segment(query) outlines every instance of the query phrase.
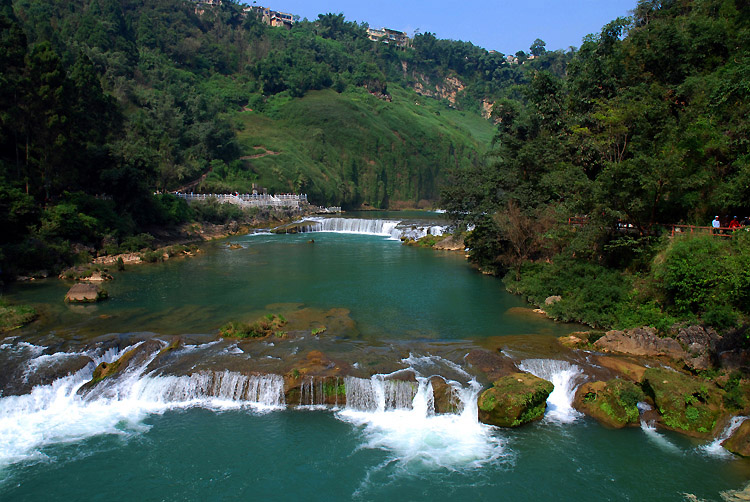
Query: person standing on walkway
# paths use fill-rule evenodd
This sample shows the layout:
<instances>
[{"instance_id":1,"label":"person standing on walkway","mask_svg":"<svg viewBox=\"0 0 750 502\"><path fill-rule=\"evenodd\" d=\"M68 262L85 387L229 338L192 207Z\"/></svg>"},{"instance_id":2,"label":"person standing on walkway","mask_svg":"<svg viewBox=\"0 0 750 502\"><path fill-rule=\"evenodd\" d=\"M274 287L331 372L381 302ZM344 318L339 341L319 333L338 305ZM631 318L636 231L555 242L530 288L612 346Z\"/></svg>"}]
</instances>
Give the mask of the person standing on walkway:
<instances>
[{"instance_id":1,"label":"person standing on walkway","mask_svg":"<svg viewBox=\"0 0 750 502\"><path fill-rule=\"evenodd\" d=\"M721 225L719 218L717 214L711 223L711 225L713 228L713 233L715 234L719 233L719 229Z\"/></svg>"}]
</instances>

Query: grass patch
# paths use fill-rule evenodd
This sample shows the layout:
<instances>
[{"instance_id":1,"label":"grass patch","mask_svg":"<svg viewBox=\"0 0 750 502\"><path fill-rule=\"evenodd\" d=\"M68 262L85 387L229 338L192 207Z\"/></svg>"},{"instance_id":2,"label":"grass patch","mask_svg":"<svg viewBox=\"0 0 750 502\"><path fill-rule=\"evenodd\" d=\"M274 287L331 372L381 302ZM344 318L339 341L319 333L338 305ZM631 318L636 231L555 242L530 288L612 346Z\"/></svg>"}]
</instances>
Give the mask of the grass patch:
<instances>
[{"instance_id":1,"label":"grass patch","mask_svg":"<svg viewBox=\"0 0 750 502\"><path fill-rule=\"evenodd\" d=\"M33 307L25 305L8 305L7 303L0 301L0 332L7 332L21 327L33 321L38 315L36 311Z\"/></svg>"},{"instance_id":2,"label":"grass patch","mask_svg":"<svg viewBox=\"0 0 750 502\"><path fill-rule=\"evenodd\" d=\"M334 90L310 91L301 99L287 100L277 95L267 103L265 113L247 111L236 114L234 120L239 124L237 136L245 156L257 155L267 150L278 153L245 160L245 167L229 169L223 174L209 175L206 184L230 181L241 191L249 189L254 181L274 192L299 192L308 194L311 202L349 206L365 203L375 207L386 207L390 200L409 201L438 200L441 172L450 167L471 165L478 162L494 134L494 126L479 115L453 110L437 100L426 98L393 84L389 86L393 101L385 102L356 87L338 95Z\"/></svg>"}]
</instances>

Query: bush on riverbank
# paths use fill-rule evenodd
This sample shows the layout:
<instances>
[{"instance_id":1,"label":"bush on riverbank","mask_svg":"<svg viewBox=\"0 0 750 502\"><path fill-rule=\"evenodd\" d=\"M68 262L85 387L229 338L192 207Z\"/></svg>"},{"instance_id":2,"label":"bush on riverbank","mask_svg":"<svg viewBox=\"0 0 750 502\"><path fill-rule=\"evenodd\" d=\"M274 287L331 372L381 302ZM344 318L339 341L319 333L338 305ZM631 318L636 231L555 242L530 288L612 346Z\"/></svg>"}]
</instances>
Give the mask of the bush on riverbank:
<instances>
[{"instance_id":1,"label":"bush on riverbank","mask_svg":"<svg viewBox=\"0 0 750 502\"><path fill-rule=\"evenodd\" d=\"M653 269L653 279L661 283L667 308L680 317L689 318L699 317L708 324L721 328L733 327L750 313L750 232L738 231L730 238L718 238L710 236L693 237L674 239L663 253L657 256Z\"/></svg>"},{"instance_id":2,"label":"bush on riverbank","mask_svg":"<svg viewBox=\"0 0 750 502\"><path fill-rule=\"evenodd\" d=\"M639 272L613 269L601 264L560 254L548 262L526 262L521 266L519 278L511 271L504 279L508 291L525 296L530 302L543 308L552 317L559 320L581 322L595 327L625 329L641 326L652 326L665 333L675 322L703 323L727 330L747 320L750 309L750 232L737 232L732 239L721 239L710 236L676 238L653 249L656 253L649 266ZM545 298L559 294L563 299L553 304L544 306Z\"/></svg>"}]
</instances>

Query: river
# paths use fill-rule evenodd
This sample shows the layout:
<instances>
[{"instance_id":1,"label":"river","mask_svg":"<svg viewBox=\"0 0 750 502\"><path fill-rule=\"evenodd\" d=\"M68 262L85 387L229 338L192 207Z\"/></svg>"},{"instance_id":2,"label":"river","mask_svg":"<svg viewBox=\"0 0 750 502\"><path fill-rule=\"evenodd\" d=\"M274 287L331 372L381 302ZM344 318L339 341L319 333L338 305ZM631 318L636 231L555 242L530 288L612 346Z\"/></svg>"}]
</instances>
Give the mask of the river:
<instances>
[{"instance_id":1,"label":"river","mask_svg":"<svg viewBox=\"0 0 750 502\"><path fill-rule=\"evenodd\" d=\"M32 391L0 396L0 500L290 500L444 500L456 498L515 500L688 500L720 500L722 491L742 488L750 474L750 466L716 445L648 427L608 430L570 408L573 391L590 375L584 356L559 353L554 339L581 327L558 324L532 313L520 298L506 294L500 281L471 270L462 254L402 246L396 237L405 233L437 232L446 223L433 214L383 213L360 220L320 220L316 230L340 230L289 235L253 234L211 243L196 257L128 268L105 286L112 298L94 306L68 306L61 301L69 285L55 279L18 284L3 293L8 300L36 305L42 319L0 341L0 363L16 381L25 380L30 389L37 369L81 356L92 361L74 374L34 386ZM522 368L556 383L544 420L515 430L488 427L476 420L476 396L485 383L465 357L475 349L499 350L515 359ZM95 364L113 361L129 347L156 338L165 346L177 334L183 342L156 370L157 350L118 380L84 395L76 391L90 379ZM285 401L282 376L308 364L347 369L332 381L347 403L323 405L315 382L303 387L295 402ZM282 314L289 320L288 337L241 343L217 340L217 328L229 320L252 320L268 313ZM454 413L435 413L434 378L448 382L456 405ZM410 382L391 378L406 369L415 376ZM311 329L323 326L327 331L313 336ZM264 375L248 375L248 367Z\"/></svg>"}]
</instances>

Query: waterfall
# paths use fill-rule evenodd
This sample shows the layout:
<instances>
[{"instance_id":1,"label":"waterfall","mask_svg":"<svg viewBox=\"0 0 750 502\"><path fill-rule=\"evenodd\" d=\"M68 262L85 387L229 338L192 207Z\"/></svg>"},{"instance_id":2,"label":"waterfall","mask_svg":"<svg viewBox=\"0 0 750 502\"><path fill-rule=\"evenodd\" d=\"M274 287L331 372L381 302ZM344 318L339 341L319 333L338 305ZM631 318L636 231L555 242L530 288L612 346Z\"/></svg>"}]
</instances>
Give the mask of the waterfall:
<instances>
[{"instance_id":1,"label":"waterfall","mask_svg":"<svg viewBox=\"0 0 750 502\"><path fill-rule=\"evenodd\" d=\"M658 432L655 424L653 421L647 422L645 420L641 420L641 428L649 440L656 444L661 449L671 453L682 454L681 450L662 434Z\"/></svg>"},{"instance_id":2,"label":"waterfall","mask_svg":"<svg viewBox=\"0 0 750 502\"><path fill-rule=\"evenodd\" d=\"M545 420L560 423L569 423L574 421L582 415L572 405L578 385L578 381L583 374L582 370L578 366L562 360L538 359L527 359L518 364L520 369L553 383L554 388L547 400L547 411L545 415Z\"/></svg>"},{"instance_id":3,"label":"waterfall","mask_svg":"<svg viewBox=\"0 0 750 502\"><path fill-rule=\"evenodd\" d=\"M425 223L411 223L398 220L365 219L353 218L311 218L306 220L309 224L300 228L301 232L326 232L383 236L394 240L407 239L417 240L429 234L439 236L444 234L447 226L439 225L432 225Z\"/></svg>"},{"instance_id":4,"label":"waterfall","mask_svg":"<svg viewBox=\"0 0 750 502\"><path fill-rule=\"evenodd\" d=\"M123 353L136 347L140 343L125 349L98 350L83 354L95 361L74 374L60 378L48 385L36 385L28 395L0 397L0 468L8 464L44 457L42 450L46 445L82 440L91 436L105 434L122 434L143 429L142 420L150 414L163 413L169 409L199 406L215 409L235 408L248 406L260 411L279 408L284 405L283 378L277 375L247 375L231 372L202 372L187 376L158 376L144 375L145 369L157 354L158 350L146 357L140 366L129 368L116 376L107 378L85 394L78 393L82 386L90 381L95 367L102 362L113 363ZM38 364L32 357L30 364Z\"/></svg>"},{"instance_id":5,"label":"waterfall","mask_svg":"<svg viewBox=\"0 0 750 502\"><path fill-rule=\"evenodd\" d=\"M472 469L497 461L506 456L502 440L493 433L493 428L478 421L477 400L481 387L474 379L466 385L453 381L447 381L459 405L457 413L435 414L434 393L430 378L422 376L412 367L416 375L416 382L389 379L389 375L374 375L371 379L345 378L347 403L344 409L336 413L337 418L363 428L367 448L389 451L393 461L402 465L414 465L418 468Z\"/></svg>"},{"instance_id":6,"label":"waterfall","mask_svg":"<svg viewBox=\"0 0 750 502\"><path fill-rule=\"evenodd\" d=\"M731 420L725 427L721 434L712 442L700 447L705 453L711 456L729 458L733 456L730 452L723 448L722 443L731 437L743 422L750 417L745 416L734 416Z\"/></svg>"},{"instance_id":7,"label":"waterfall","mask_svg":"<svg viewBox=\"0 0 750 502\"><path fill-rule=\"evenodd\" d=\"M378 235L392 237L392 232L400 222L396 220L366 219L351 218L310 218L311 223L302 230L306 232L329 232L353 234Z\"/></svg>"},{"instance_id":8,"label":"waterfall","mask_svg":"<svg viewBox=\"0 0 750 502\"><path fill-rule=\"evenodd\" d=\"M350 377L345 377L346 399L346 405L348 409L368 411L381 411L397 409L411 409L419 387L417 383L397 380L385 380L383 375L374 375L369 379Z\"/></svg>"},{"instance_id":9,"label":"waterfall","mask_svg":"<svg viewBox=\"0 0 750 502\"><path fill-rule=\"evenodd\" d=\"M173 376L143 377L134 387L134 396L137 400L153 403L187 405L198 405L205 404L209 406L223 405L233 403L256 405L260 408L278 408L284 406L284 386L283 377L276 375L247 375L235 372L226 371L222 372L202 372L187 376Z\"/></svg>"}]
</instances>

